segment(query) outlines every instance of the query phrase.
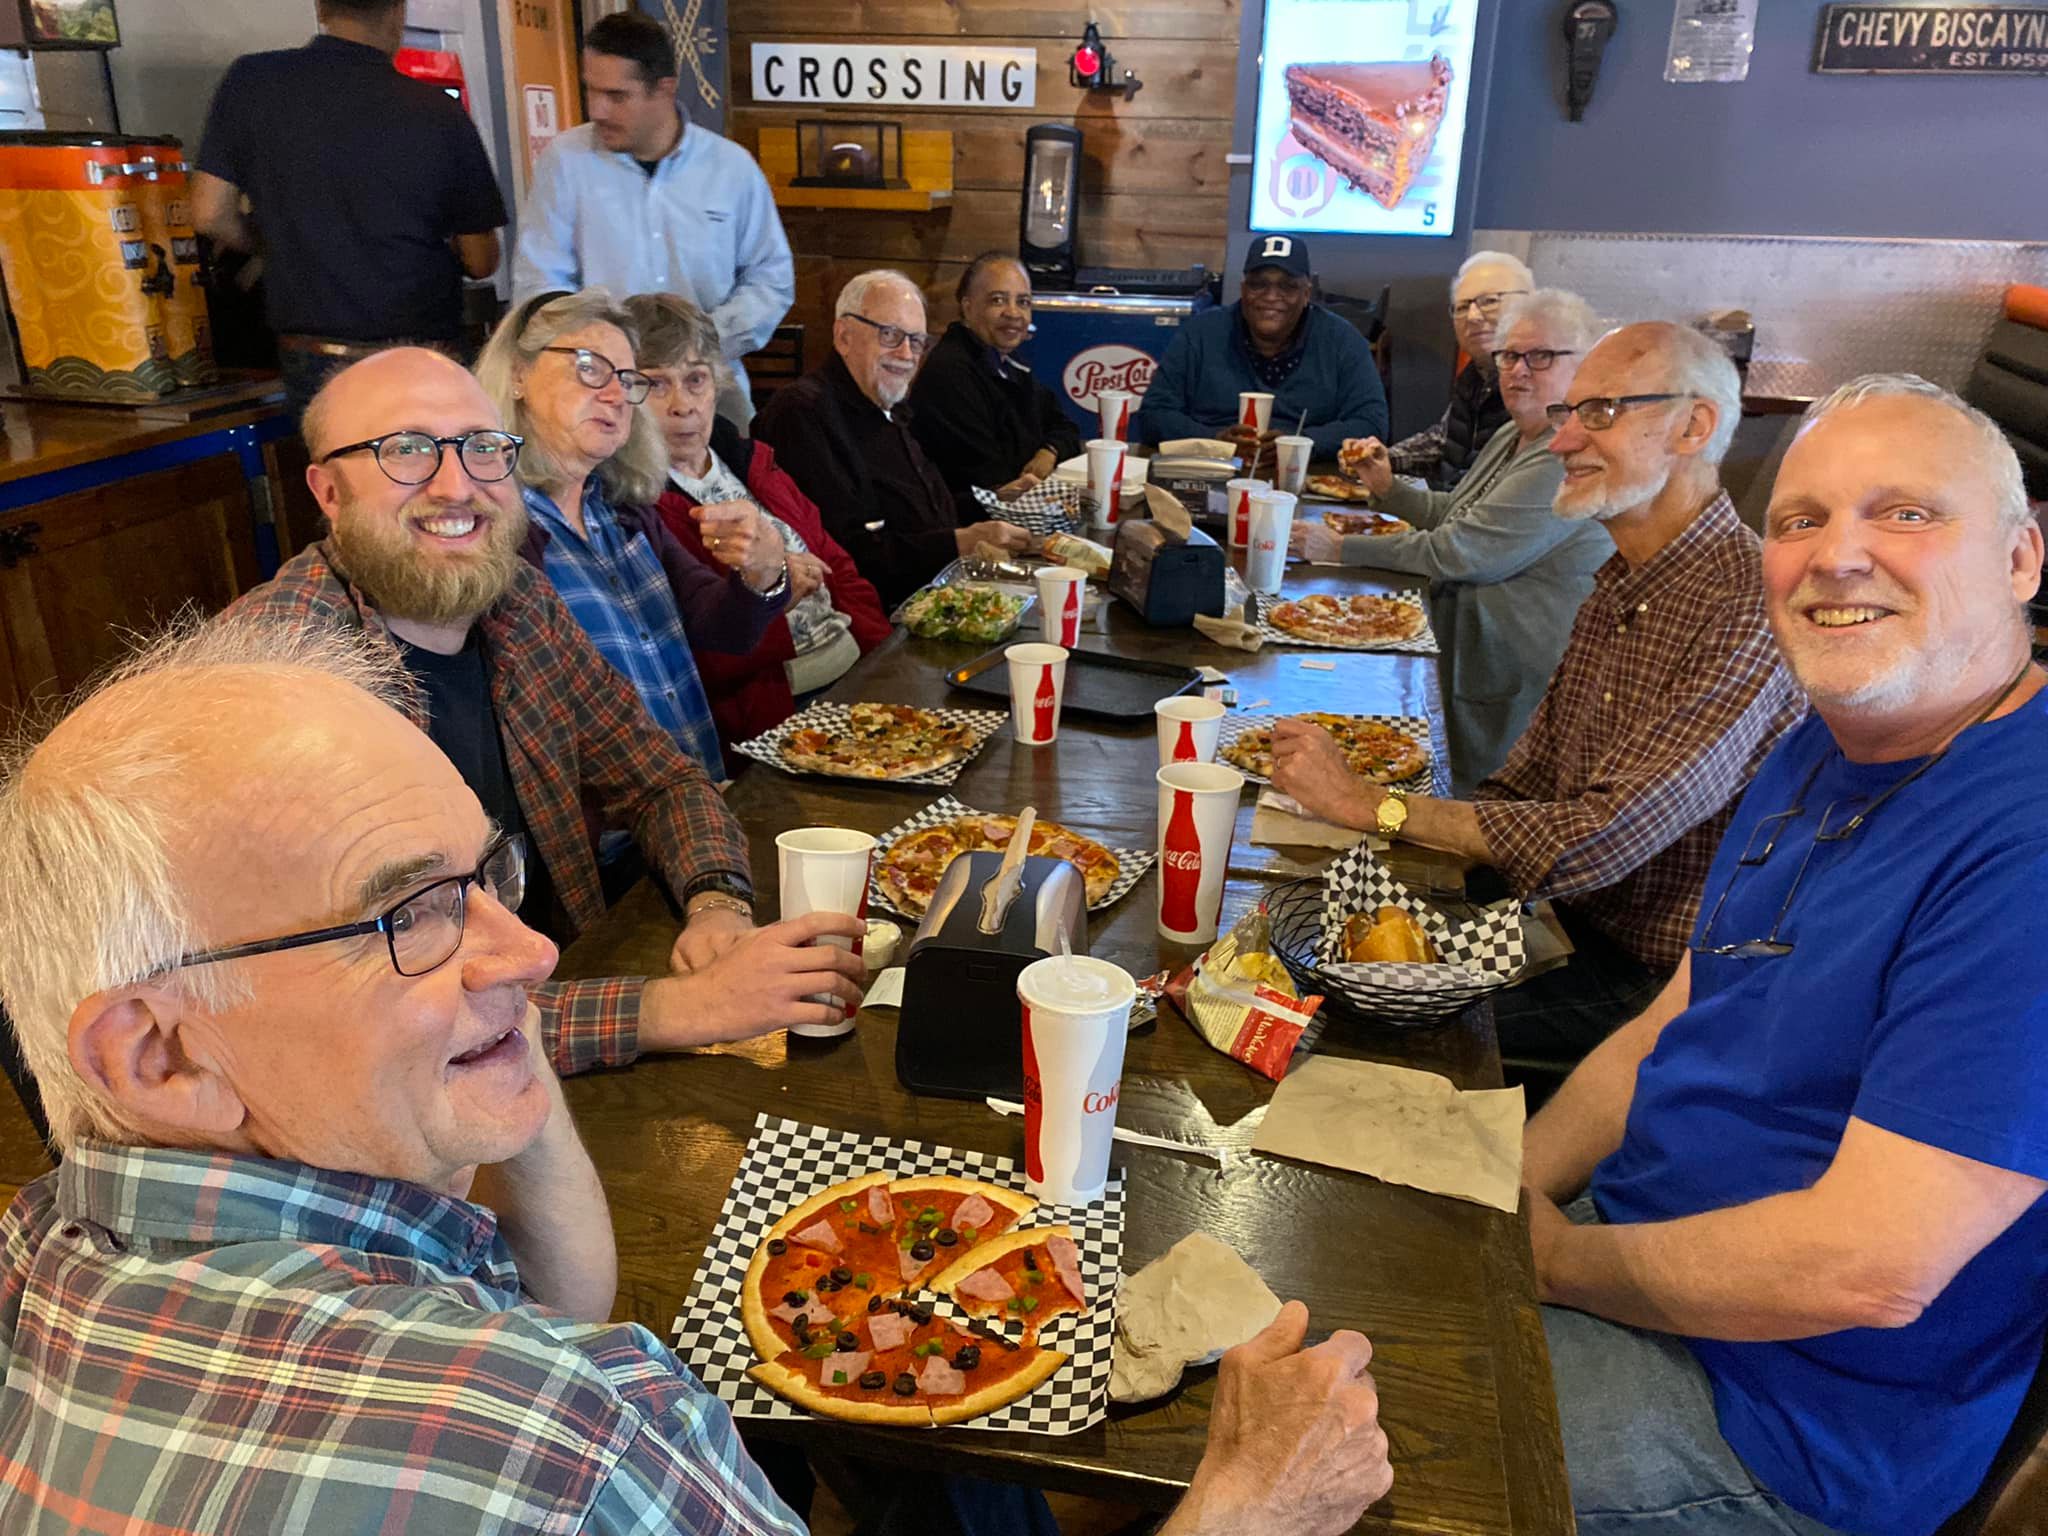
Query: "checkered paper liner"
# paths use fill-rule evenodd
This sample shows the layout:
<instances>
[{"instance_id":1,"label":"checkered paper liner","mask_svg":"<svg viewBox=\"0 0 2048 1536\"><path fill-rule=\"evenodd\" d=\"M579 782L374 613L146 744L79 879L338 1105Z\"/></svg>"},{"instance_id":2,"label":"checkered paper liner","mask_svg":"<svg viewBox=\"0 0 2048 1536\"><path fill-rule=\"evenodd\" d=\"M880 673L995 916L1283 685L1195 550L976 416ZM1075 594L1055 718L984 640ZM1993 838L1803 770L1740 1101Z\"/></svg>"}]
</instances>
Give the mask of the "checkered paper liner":
<instances>
[{"instance_id":1,"label":"checkered paper liner","mask_svg":"<svg viewBox=\"0 0 2048 1536\"><path fill-rule=\"evenodd\" d=\"M890 847L902 837L964 818L995 814L977 810L947 795L879 837L872 868L878 872ZM1156 852L1111 848L1120 864L1119 874L1105 895L1089 907L1090 911L1103 911L1127 895L1156 861ZM878 878L871 876L869 895L870 905L895 912L915 922L919 919L895 906L886 897ZM1040 818L1059 822L1059 817Z\"/></svg>"},{"instance_id":2,"label":"checkered paper liner","mask_svg":"<svg viewBox=\"0 0 2048 1536\"><path fill-rule=\"evenodd\" d=\"M924 1143L863 1136L768 1115L761 1112L682 1311L673 1322L677 1353L736 1416L792 1420L812 1417L751 1380L746 1371L758 1362L742 1318L743 1281L754 1254L780 1216L821 1189L871 1172L886 1171L897 1177L952 1175L1023 1191L1023 1172L1009 1159ZM963 1428L1065 1435L1081 1431L1106 1417L1124 1217L1124 1176L1113 1173L1103 1201L1085 1209L1040 1205L1020 1225L1068 1225L1078 1249L1080 1269L1092 1301L1088 1310L1055 1317L1041 1332L1039 1341L1070 1356L1069 1362L1029 1396L965 1424ZM966 1321L951 1300L926 1293L939 1314Z\"/></svg>"},{"instance_id":3,"label":"checkered paper liner","mask_svg":"<svg viewBox=\"0 0 2048 1536\"><path fill-rule=\"evenodd\" d=\"M1383 715L1362 715L1346 717L1398 729L1419 741L1427 755L1423 766L1410 776L1392 782L1392 787L1411 793L1432 794L1434 750L1429 722L1426 718ZM1243 733L1254 728L1271 725L1277 715L1227 715L1221 724L1216 761L1235 768L1254 783L1269 784L1271 779L1227 760L1224 752Z\"/></svg>"},{"instance_id":4,"label":"checkered paper liner","mask_svg":"<svg viewBox=\"0 0 2048 1536\"><path fill-rule=\"evenodd\" d=\"M977 486L972 489L977 502L995 518L1024 528L1034 535L1081 532L1088 521L1080 487L1049 480L1009 502L1002 501L994 492Z\"/></svg>"},{"instance_id":5,"label":"checkered paper liner","mask_svg":"<svg viewBox=\"0 0 2048 1536\"><path fill-rule=\"evenodd\" d=\"M1008 711L933 709L927 711L950 725L965 725L973 734L973 744L964 757L926 770L883 779L853 774L829 774L817 769L795 766L783 756L783 746L795 731L815 727L831 732L850 729L851 706L817 701L797 715L749 741L736 744L735 750L788 773L847 779L855 782L950 787L1009 718Z\"/></svg>"},{"instance_id":6,"label":"checkered paper liner","mask_svg":"<svg viewBox=\"0 0 2048 1536\"><path fill-rule=\"evenodd\" d=\"M1282 595L1254 594L1259 632L1271 643L1296 647L1341 650L1376 651L1397 651L1429 655L1440 654L1440 648L1425 615L1424 625L1416 635L1404 640L1363 643L1348 643L1325 638L1307 638L1272 625L1268 616L1272 608L1280 602L1291 600ZM1423 605L1418 593L1404 591L1382 594L1421 609Z\"/></svg>"},{"instance_id":7,"label":"checkered paper liner","mask_svg":"<svg viewBox=\"0 0 2048 1536\"><path fill-rule=\"evenodd\" d=\"M1512 902L1483 910L1470 920L1449 918L1408 890L1363 842L1332 864L1320 881L1301 881L1270 893L1267 903L1276 951L1296 976L1347 1011L1384 1024L1427 1024L1446 1018L1508 984L1527 961L1521 907ZM1359 964L1342 960L1345 919L1389 905L1407 909L1427 933L1440 958L1438 963L1379 962Z\"/></svg>"}]
</instances>

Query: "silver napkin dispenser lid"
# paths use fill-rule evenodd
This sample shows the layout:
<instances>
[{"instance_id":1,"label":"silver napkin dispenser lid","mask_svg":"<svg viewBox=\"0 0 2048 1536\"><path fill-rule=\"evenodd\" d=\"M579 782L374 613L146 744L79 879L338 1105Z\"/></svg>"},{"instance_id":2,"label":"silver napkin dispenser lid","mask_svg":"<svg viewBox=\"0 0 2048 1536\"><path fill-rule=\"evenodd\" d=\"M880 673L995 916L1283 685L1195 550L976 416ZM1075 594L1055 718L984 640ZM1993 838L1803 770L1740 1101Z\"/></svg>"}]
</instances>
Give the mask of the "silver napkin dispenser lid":
<instances>
[{"instance_id":1,"label":"silver napkin dispenser lid","mask_svg":"<svg viewBox=\"0 0 2048 1536\"><path fill-rule=\"evenodd\" d=\"M926 944L936 943L955 948L999 951L1039 958L1060 953L1063 932L1072 953L1086 952L1085 885L1079 872L1065 860L1036 855L1023 859L1014 891L997 906L993 928L988 924L985 897L1003 862L1002 853L981 849L957 856L947 867L907 952L906 963Z\"/></svg>"}]
</instances>

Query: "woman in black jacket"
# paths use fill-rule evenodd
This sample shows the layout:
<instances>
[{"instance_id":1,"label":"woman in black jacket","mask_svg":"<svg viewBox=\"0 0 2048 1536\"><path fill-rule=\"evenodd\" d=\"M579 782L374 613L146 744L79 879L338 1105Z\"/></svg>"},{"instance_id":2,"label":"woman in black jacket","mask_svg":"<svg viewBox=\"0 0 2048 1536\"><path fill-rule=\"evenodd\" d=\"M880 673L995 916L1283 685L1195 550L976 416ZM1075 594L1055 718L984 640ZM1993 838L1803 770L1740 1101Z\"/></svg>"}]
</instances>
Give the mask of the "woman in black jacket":
<instances>
[{"instance_id":1,"label":"woman in black jacket","mask_svg":"<svg viewBox=\"0 0 2048 1536\"><path fill-rule=\"evenodd\" d=\"M991 251L976 258L963 275L956 292L961 314L933 347L913 387L911 429L957 499L966 497L978 485L1009 501L1040 483L1059 462L1081 452L1081 434L1056 397L1010 354L1029 336L1032 298L1029 276L1014 257Z\"/></svg>"}]
</instances>

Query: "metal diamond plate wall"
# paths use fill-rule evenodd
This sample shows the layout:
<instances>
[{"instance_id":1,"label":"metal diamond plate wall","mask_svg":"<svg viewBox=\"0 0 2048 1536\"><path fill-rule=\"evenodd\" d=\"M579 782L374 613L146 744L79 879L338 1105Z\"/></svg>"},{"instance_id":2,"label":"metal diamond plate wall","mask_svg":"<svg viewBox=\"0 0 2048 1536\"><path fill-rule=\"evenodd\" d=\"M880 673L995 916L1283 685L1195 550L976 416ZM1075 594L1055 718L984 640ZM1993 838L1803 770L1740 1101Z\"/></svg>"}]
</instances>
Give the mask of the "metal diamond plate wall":
<instances>
[{"instance_id":1,"label":"metal diamond plate wall","mask_svg":"<svg viewBox=\"0 0 2048 1536\"><path fill-rule=\"evenodd\" d=\"M1474 249L1502 249L1524 256L1542 283L1576 290L1610 319L1693 319L1718 309L1743 308L1752 314L1757 334L1747 387L1755 395L1812 396L1863 372L1910 370L1953 389L1966 379L2000 313L2003 289L2014 281L2048 285L2048 243L1590 233L1480 230L1473 234Z\"/></svg>"}]
</instances>

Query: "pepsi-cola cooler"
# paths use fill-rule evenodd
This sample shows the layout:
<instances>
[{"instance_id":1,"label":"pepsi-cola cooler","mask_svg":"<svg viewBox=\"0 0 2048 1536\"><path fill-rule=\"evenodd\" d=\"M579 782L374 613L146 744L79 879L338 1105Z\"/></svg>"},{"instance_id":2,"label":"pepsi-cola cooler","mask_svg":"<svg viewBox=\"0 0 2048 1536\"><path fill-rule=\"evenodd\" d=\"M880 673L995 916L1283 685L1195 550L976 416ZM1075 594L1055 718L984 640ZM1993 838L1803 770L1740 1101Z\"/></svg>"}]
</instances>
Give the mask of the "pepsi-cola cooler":
<instances>
[{"instance_id":1,"label":"pepsi-cola cooler","mask_svg":"<svg viewBox=\"0 0 2048 1536\"><path fill-rule=\"evenodd\" d=\"M1142 395L1181 322L1212 302L1206 290L1190 296L1041 292L1033 294L1034 336L1023 350L1035 375L1050 388L1072 419L1081 427L1084 441L1097 436L1096 395L1102 389L1119 389Z\"/></svg>"}]
</instances>

